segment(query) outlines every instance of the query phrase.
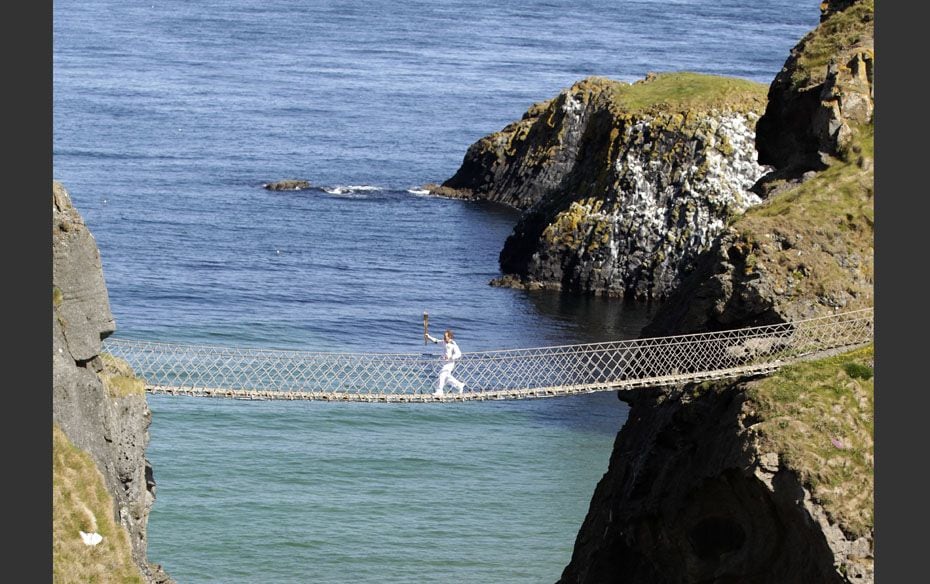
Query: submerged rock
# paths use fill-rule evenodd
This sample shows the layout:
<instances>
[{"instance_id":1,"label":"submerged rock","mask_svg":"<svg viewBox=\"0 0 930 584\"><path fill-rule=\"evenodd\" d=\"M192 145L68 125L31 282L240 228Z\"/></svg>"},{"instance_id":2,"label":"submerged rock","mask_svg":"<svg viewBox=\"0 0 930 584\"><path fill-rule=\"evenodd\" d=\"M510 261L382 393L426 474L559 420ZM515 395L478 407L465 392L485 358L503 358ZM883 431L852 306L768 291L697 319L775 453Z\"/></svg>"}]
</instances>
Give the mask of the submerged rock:
<instances>
[{"instance_id":1,"label":"submerged rock","mask_svg":"<svg viewBox=\"0 0 930 584\"><path fill-rule=\"evenodd\" d=\"M279 191L288 191L292 190L297 191L307 189L311 187L310 181L305 180L291 179L287 179L264 184L263 187L268 190Z\"/></svg>"}]
</instances>

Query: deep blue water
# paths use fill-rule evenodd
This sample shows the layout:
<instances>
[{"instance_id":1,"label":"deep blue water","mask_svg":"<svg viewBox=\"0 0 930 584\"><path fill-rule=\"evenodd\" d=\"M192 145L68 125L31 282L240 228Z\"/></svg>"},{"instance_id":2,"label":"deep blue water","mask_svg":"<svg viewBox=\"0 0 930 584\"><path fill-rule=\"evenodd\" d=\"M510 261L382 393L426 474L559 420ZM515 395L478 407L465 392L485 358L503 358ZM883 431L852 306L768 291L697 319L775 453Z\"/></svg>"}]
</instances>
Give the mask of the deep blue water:
<instances>
[{"instance_id":1,"label":"deep blue water","mask_svg":"<svg viewBox=\"0 0 930 584\"><path fill-rule=\"evenodd\" d=\"M53 6L53 174L64 184L97 240L120 338L336 351L422 351L422 311L430 311L431 330L453 327L464 351L633 338L651 315L648 307L488 287L498 273L497 256L517 217L512 210L488 204L431 198L416 193L425 182L442 182L456 171L469 144L519 118L527 108L590 74L632 81L651 71L689 70L771 82L793 46L818 20L817 1L779 0L763 3L688 1L357 2L56 0ZM273 403L150 397L153 419L148 452L159 488L149 524L149 556L181 582L549 582L558 579L627 409L610 393L531 402L414 406ZM314 189L283 193L264 190L261 184L284 178L308 178Z\"/></svg>"}]
</instances>

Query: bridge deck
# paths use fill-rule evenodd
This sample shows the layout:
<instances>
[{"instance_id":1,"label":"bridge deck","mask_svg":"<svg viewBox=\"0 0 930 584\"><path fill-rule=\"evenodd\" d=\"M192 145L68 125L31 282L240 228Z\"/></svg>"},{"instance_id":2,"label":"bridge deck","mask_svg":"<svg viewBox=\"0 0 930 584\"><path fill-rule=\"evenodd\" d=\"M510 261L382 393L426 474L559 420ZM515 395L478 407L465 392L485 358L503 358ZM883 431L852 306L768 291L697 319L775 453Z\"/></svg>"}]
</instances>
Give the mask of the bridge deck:
<instances>
[{"instance_id":1,"label":"bridge deck","mask_svg":"<svg viewBox=\"0 0 930 584\"><path fill-rule=\"evenodd\" d=\"M193 346L107 338L103 349L127 361L139 377L145 380L147 391L158 394L262 400L314 400L335 402L416 403L542 398L642 387L670 385L769 373L789 363L817 358L861 346L873 340L873 310L863 310L794 322L716 332L577 345L489 351L467 353L456 365L456 376L467 384L463 394L447 390L443 396L432 395L440 363L434 355L319 353L236 347Z\"/></svg>"},{"instance_id":2,"label":"bridge deck","mask_svg":"<svg viewBox=\"0 0 930 584\"><path fill-rule=\"evenodd\" d=\"M583 394L613 390L626 390L638 387L663 386L768 373L775 371L786 363L777 363L684 375L672 375L595 384L482 391L465 391L460 394L454 391L447 391L441 396L435 396L428 392L403 394L391 393L377 393L317 392L270 390L148 386L146 390L153 394L179 395L195 397L215 397L251 400L305 400L338 402L425 403L529 399Z\"/></svg>"}]
</instances>

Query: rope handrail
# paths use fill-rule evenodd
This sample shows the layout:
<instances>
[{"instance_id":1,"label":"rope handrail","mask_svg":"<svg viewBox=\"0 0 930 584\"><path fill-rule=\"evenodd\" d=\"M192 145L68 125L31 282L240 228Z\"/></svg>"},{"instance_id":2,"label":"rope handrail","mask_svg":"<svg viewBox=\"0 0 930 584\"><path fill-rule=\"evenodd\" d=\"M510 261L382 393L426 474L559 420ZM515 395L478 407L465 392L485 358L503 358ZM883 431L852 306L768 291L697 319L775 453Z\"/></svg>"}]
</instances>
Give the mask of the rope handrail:
<instances>
[{"instance_id":1,"label":"rope handrail","mask_svg":"<svg viewBox=\"0 0 930 584\"><path fill-rule=\"evenodd\" d=\"M456 366L455 375L468 385L465 394L447 393L442 399L501 399L511 397L538 397L730 377L756 372L772 371L790 362L835 349L865 344L873 338L874 310L870 308L791 322L720 331L545 347L501 349L465 353ZM348 353L182 344L109 338L104 341L104 350L127 361L145 382L148 391L197 395L223 395L231 397L373 401L424 401L431 400L439 364L438 356L421 353Z\"/></svg>"}]
</instances>

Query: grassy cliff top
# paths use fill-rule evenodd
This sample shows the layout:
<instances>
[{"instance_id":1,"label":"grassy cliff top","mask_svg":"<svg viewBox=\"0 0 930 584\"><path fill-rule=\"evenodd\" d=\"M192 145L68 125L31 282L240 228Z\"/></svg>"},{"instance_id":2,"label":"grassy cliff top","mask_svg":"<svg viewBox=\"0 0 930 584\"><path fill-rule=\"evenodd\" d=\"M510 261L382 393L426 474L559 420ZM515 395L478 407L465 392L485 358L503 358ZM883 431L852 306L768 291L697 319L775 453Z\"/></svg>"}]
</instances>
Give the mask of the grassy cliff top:
<instances>
[{"instance_id":1,"label":"grassy cliff top","mask_svg":"<svg viewBox=\"0 0 930 584\"><path fill-rule=\"evenodd\" d=\"M110 582L143 583L142 576L132 560L128 533L115 520L113 515L114 503L106 488L103 477L88 453L74 446L58 426L53 424L53 525L53 582L82 584ZM81 531L88 533L98 533L104 538L95 546L85 544L80 535Z\"/></svg>"},{"instance_id":2,"label":"grassy cliff top","mask_svg":"<svg viewBox=\"0 0 930 584\"><path fill-rule=\"evenodd\" d=\"M747 394L762 422L753 427L758 432L762 450L778 452L782 465L794 470L828 514L845 532L858 536L867 534L874 526L874 382L873 372L874 344L864 348L829 358L786 367L773 375L750 385Z\"/></svg>"},{"instance_id":3,"label":"grassy cliff top","mask_svg":"<svg viewBox=\"0 0 930 584\"><path fill-rule=\"evenodd\" d=\"M789 223L793 225L813 225L823 228L849 226L850 222L861 221L870 227L874 224L874 171L872 167L874 156L874 127L870 125L861 128L851 149L854 154L849 161L832 159L829 167L809 180L794 188L780 192L759 205L750 208L733 225L750 231L774 227L772 219L778 219L775 223ZM870 228L868 234L871 240L872 233Z\"/></svg>"},{"instance_id":4,"label":"grassy cliff top","mask_svg":"<svg viewBox=\"0 0 930 584\"><path fill-rule=\"evenodd\" d=\"M849 268L839 261L842 256L846 262L855 255L863 281L871 281L874 250L874 129L871 124L860 129L850 150L849 160L832 159L829 167L803 183L775 194L761 204L750 208L732 222L732 226L749 246L760 267L764 264L769 276L777 279L793 273L798 283L796 295L814 298L834 290L851 288ZM765 245L773 236L783 242L784 249Z\"/></svg>"},{"instance_id":5,"label":"grassy cliff top","mask_svg":"<svg viewBox=\"0 0 930 584\"><path fill-rule=\"evenodd\" d=\"M764 110L767 98L768 85L742 79L686 72L672 72L653 75L632 84L613 81L608 88L613 105L617 110L628 114L712 110L736 111L743 112Z\"/></svg>"}]
</instances>

